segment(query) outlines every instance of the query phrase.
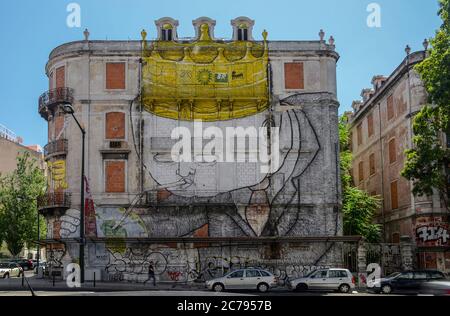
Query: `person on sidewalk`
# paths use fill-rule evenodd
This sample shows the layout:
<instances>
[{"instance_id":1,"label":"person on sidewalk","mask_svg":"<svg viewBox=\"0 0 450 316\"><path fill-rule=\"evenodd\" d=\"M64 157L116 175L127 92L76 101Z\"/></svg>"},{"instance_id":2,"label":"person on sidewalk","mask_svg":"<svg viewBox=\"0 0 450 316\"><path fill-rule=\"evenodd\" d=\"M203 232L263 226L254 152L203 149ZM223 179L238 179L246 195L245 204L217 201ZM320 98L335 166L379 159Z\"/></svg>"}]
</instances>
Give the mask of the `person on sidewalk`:
<instances>
[{"instance_id":1,"label":"person on sidewalk","mask_svg":"<svg viewBox=\"0 0 450 316\"><path fill-rule=\"evenodd\" d=\"M153 262L150 262L150 264L148 268L148 278L144 283L144 285L149 281L152 279L153 281L153 286L157 287L156 286L156 280L153 266Z\"/></svg>"}]
</instances>

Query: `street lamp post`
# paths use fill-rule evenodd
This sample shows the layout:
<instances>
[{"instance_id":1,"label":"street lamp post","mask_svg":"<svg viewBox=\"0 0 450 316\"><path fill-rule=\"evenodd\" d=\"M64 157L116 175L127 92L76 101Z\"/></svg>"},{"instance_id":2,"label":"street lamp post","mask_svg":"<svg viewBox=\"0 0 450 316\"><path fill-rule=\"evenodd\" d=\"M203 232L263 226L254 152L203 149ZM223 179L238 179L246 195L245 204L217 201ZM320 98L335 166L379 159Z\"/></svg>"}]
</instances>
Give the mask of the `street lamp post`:
<instances>
[{"instance_id":1,"label":"street lamp post","mask_svg":"<svg viewBox=\"0 0 450 316\"><path fill-rule=\"evenodd\" d=\"M81 181L81 186L80 222L80 249L79 247L80 275L81 273L80 279L81 283L84 283L85 275L84 249L85 239L85 203L84 199L85 183L85 139L86 132L77 119L74 114L74 109L71 105L67 104L63 106L63 111L67 114L72 115L82 134L82 144Z\"/></svg>"}]
</instances>

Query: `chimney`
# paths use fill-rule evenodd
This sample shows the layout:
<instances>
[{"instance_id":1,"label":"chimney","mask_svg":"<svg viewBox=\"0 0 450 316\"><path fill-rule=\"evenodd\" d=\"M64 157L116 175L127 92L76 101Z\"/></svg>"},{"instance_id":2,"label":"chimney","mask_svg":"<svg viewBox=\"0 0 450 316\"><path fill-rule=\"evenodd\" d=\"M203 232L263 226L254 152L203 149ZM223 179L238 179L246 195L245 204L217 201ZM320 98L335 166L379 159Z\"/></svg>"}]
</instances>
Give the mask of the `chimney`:
<instances>
[{"instance_id":1,"label":"chimney","mask_svg":"<svg viewBox=\"0 0 450 316\"><path fill-rule=\"evenodd\" d=\"M373 77L372 82L371 82L375 91L378 91L387 80L388 78L382 75L377 75Z\"/></svg>"},{"instance_id":2,"label":"chimney","mask_svg":"<svg viewBox=\"0 0 450 316\"><path fill-rule=\"evenodd\" d=\"M361 93L361 96L363 99L364 104L366 102L371 98L375 91L373 89L367 88L368 89L363 89Z\"/></svg>"}]
</instances>

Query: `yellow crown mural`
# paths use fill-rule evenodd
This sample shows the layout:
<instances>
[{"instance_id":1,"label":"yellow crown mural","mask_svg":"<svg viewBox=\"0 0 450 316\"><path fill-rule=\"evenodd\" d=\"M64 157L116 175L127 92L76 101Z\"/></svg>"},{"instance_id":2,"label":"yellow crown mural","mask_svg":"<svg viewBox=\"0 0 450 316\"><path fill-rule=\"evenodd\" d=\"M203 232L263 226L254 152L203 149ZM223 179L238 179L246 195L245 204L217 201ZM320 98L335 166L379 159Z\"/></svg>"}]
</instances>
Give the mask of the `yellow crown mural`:
<instances>
[{"instance_id":1,"label":"yellow crown mural","mask_svg":"<svg viewBox=\"0 0 450 316\"><path fill-rule=\"evenodd\" d=\"M268 55L267 32L263 33L264 43L260 43L248 41L221 42L212 40L209 34L209 27L204 23L201 27L201 34L197 41L184 43L172 41L155 41L148 45L145 31L142 32L143 48L142 101L146 110L156 115L166 118L189 121L193 120L214 121L241 118L261 112L267 109L269 104L268 63Z\"/></svg>"}]
</instances>

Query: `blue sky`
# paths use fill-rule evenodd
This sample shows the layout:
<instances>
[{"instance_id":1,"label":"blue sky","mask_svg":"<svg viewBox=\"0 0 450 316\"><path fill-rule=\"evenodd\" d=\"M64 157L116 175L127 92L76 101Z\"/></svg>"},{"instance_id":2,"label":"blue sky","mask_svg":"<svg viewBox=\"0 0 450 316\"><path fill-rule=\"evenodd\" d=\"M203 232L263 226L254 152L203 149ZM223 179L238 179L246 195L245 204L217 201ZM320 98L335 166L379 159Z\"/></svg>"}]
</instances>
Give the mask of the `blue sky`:
<instances>
[{"instance_id":1,"label":"blue sky","mask_svg":"<svg viewBox=\"0 0 450 316\"><path fill-rule=\"evenodd\" d=\"M259 40L264 28L269 32L269 39L286 40L317 40L320 28L326 31L326 39L332 34L336 40L336 48L341 56L338 66L338 96L341 103L340 113L350 108L352 100L358 99L362 88L368 87L374 74L390 74L405 56L404 47L408 44L415 50L421 50L423 39L433 36L440 23L437 0L238 0L218 1L208 0L40 0L1 0L0 5L1 52L0 65L0 84L2 95L0 102L0 123L6 126L23 138L26 144L46 144L47 130L45 122L37 112L37 102L39 95L49 87L44 68L51 50L62 43L83 39L83 28L89 28L92 40L115 39L139 39L141 28L147 29L150 38L156 36L154 20L164 16L170 16L180 20L179 37L194 36L192 20L201 16L209 16L217 21L215 36L227 38L231 37L230 20L241 15L248 16L257 21L253 32ZM81 8L81 28L69 28L66 23L67 15L67 4L77 2ZM367 6L375 1L381 8L381 28L369 28L366 22L368 15Z\"/></svg>"}]
</instances>

